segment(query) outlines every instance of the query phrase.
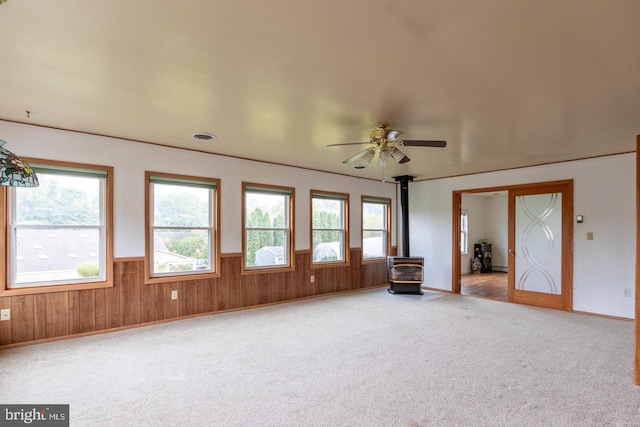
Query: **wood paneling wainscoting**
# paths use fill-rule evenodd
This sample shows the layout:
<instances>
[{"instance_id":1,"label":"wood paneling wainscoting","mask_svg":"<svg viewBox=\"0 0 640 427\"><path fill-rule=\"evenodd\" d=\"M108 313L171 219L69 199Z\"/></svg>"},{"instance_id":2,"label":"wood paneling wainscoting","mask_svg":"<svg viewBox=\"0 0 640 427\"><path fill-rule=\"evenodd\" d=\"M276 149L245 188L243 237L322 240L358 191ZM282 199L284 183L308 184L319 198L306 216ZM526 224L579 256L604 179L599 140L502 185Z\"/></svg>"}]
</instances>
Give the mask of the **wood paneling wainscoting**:
<instances>
[{"instance_id":1,"label":"wood paneling wainscoting","mask_svg":"<svg viewBox=\"0 0 640 427\"><path fill-rule=\"evenodd\" d=\"M221 261L221 277L214 279L179 281L144 285L144 258L126 259L114 259L114 287L108 288L14 296L0 298L0 308L11 308L11 320L0 322L0 348L15 345L93 333L204 314L251 307L327 294L380 286L388 284L386 262L380 262L361 264L361 249L351 249L351 266L310 269L310 251L296 251L295 271L245 275L241 275L242 254L223 255ZM178 290L178 300L171 300L171 290ZM316 276L313 284L310 280L311 275Z\"/></svg>"}]
</instances>

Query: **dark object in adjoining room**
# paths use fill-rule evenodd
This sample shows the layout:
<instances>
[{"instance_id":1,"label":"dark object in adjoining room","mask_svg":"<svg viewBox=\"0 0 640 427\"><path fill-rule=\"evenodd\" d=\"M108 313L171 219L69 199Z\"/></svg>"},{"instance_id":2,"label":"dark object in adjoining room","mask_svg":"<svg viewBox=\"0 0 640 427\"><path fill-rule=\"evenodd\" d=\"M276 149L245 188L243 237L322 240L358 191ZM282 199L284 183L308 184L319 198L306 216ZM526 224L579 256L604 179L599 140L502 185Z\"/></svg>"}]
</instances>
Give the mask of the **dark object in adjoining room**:
<instances>
[{"instance_id":1,"label":"dark object in adjoining room","mask_svg":"<svg viewBox=\"0 0 640 427\"><path fill-rule=\"evenodd\" d=\"M492 245L489 243L482 243L480 244L474 244L474 260L478 260L480 263L480 273L487 273L492 271ZM473 272L473 266L472 269Z\"/></svg>"},{"instance_id":2,"label":"dark object in adjoining room","mask_svg":"<svg viewBox=\"0 0 640 427\"><path fill-rule=\"evenodd\" d=\"M405 293L423 295L421 288L424 278L423 274L424 262L424 257L395 257L391 256L387 258L388 276L390 286L388 292L393 294L400 293Z\"/></svg>"}]
</instances>

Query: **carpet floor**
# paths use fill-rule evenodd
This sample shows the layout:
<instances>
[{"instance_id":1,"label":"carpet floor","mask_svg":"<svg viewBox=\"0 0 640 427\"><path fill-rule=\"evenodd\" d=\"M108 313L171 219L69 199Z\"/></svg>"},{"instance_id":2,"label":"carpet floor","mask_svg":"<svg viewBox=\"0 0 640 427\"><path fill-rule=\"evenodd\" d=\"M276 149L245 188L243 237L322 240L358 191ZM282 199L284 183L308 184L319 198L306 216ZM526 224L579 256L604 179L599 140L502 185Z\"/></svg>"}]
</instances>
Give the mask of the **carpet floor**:
<instances>
[{"instance_id":1,"label":"carpet floor","mask_svg":"<svg viewBox=\"0 0 640 427\"><path fill-rule=\"evenodd\" d=\"M640 426L640 387L633 385L633 322L427 291L424 296L388 294L385 288L187 319L115 332L0 351L0 404L70 404L70 426L555 426Z\"/></svg>"}]
</instances>

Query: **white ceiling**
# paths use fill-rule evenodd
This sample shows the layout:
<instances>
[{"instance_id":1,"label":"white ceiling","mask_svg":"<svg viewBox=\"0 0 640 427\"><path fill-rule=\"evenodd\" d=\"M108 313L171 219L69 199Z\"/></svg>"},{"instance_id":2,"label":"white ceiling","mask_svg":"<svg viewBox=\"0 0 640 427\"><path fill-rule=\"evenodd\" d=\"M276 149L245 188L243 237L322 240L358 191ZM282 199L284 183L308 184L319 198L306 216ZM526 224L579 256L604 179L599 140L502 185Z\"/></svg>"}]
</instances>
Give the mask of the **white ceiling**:
<instances>
[{"instance_id":1,"label":"white ceiling","mask_svg":"<svg viewBox=\"0 0 640 427\"><path fill-rule=\"evenodd\" d=\"M60 128L381 180L384 171L374 163L365 170L355 170L341 161L361 150L360 146L330 147L326 144L365 141L378 123L387 122L407 139L445 139L448 148L407 147L403 150L413 161L385 168L383 176L412 175L418 180L634 151L636 134L640 134L640 1L636 0L198 0L165 1L151 0L9 0L0 6L0 119ZM195 141L189 136L195 132L209 132L218 136L215 142ZM19 147L13 144L8 148L19 154Z\"/></svg>"}]
</instances>

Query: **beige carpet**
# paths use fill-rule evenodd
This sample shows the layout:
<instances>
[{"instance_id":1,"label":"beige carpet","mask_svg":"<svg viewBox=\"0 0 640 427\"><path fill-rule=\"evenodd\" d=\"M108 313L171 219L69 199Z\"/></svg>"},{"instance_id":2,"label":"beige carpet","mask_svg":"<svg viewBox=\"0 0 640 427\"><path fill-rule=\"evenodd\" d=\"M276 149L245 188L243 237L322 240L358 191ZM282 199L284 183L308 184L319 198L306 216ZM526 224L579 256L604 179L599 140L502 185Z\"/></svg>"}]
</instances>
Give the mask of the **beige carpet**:
<instances>
[{"instance_id":1,"label":"beige carpet","mask_svg":"<svg viewBox=\"0 0 640 427\"><path fill-rule=\"evenodd\" d=\"M640 425L640 387L633 386L633 323L461 296L430 293L421 296L388 294L384 289L319 298L239 312L207 316L95 336L0 351L0 403L69 403L71 426L634 426Z\"/></svg>"}]
</instances>

